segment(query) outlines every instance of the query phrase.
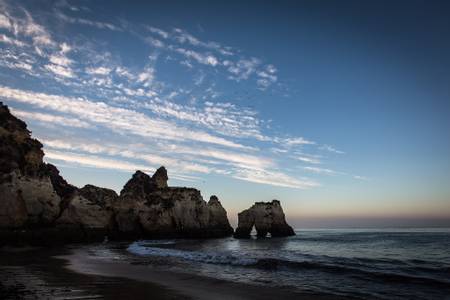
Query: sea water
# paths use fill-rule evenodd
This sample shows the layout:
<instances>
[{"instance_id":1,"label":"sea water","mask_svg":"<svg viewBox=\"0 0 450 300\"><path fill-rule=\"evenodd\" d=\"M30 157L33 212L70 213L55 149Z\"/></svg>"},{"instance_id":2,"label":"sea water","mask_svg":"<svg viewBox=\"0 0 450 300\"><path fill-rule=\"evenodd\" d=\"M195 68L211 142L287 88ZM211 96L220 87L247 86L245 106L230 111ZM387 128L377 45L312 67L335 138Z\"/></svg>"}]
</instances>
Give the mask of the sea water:
<instances>
[{"instance_id":1,"label":"sea water","mask_svg":"<svg viewBox=\"0 0 450 300\"><path fill-rule=\"evenodd\" d=\"M127 245L126 252L135 262L144 261L154 267L232 281L293 289L300 292L323 293L347 297L393 299L450 299L450 229L322 229L318 230L296 230L296 236L284 238L242 239L229 238L206 240L147 240L137 241Z\"/></svg>"}]
</instances>

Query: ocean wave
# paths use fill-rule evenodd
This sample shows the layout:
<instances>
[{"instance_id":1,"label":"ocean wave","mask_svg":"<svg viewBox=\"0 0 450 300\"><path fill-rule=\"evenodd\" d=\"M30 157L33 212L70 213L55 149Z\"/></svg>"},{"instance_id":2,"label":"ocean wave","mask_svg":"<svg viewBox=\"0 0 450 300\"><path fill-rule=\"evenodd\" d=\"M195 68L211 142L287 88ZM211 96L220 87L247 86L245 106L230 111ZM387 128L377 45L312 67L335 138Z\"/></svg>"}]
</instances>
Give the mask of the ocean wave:
<instances>
[{"instance_id":1,"label":"ocean wave","mask_svg":"<svg viewBox=\"0 0 450 300\"><path fill-rule=\"evenodd\" d=\"M191 261L209 264L227 265L254 268L273 271L280 270L285 270L293 272L300 270L312 270L343 275L346 275L385 282L412 283L450 287L450 281L445 279L450 277L449 268L426 268L417 266L417 270L414 266L399 268L400 261L383 259L379 262L388 263L395 268L378 268L373 265L375 259L340 258L334 257L306 255L308 258L302 261L276 258L265 258L247 257L241 254L239 256L224 252L219 252L191 251L162 247L158 247L159 242L156 241L151 243L145 242L136 242L130 245L127 250L131 253L142 256L149 256L180 259L186 261Z\"/></svg>"},{"instance_id":2,"label":"ocean wave","mask_svg":"<svg viewBox=\"0 0 450 300\"><path fill-rule=\"evenodd\" d=\"M446 280L449 277L437 278L426 276L412 275L415 271L413 268L408 270L410 274L395 272L388 270L384 271L378 270L370 270L368 266L362 266L358 268L341 264L340 265L320 262L308 261L294 261L279 259L268 258L266 259L259 259L254 266L261 268L273 270L281 268L286 268L298 270L318 270L330 273L346 274L355 276L364 277L367 279L377 279L385 282L414 283L430 285L444 286L449 287L450 281ZM444 273L448 273L448 268L443 268L438 271L442 271Z\"/></svg>"},{"instance_id":3,"label":"ocean wave","mask_svg":"<svg viewBox=\"0 0 450 300\"><path fill-rule=\"evenodd\" d=\"M247 258L243 258L235 256L230 254L224 253L213 253L194 251L187 251L175 249L166 248L150 247L137 243L133 243L127 249L130 253L147 256L169 257L181 259L191 261L213 264L233 265L238 266L246 266L253 265L257 263L257 259Z\"/></svg>"}]
</instances>

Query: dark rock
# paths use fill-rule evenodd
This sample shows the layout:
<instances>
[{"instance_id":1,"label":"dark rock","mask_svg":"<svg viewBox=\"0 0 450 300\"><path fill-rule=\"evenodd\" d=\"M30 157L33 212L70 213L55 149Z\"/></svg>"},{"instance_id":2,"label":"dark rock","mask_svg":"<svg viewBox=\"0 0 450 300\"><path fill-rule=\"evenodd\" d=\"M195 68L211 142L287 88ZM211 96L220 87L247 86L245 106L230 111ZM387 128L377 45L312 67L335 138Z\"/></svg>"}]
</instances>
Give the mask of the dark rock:
<instances>
[{"instance_id":1,"label":"dark rock","mask_svg":"<svg viewBox=\"0 0 450 300\"><path fill-rule=\"evenodd\" d=\"M80 189L68 183L60 174L59 170L54 165L43 163L42 143L32 138L25 123L12 115L7 107L0 102L0 244L10 241L33 241L46 244L49 240L77 242L95 239L100 240L106 235L122 238L149 237L218 237L231 235L233 231L228 221L225 210L216 196L212 196L206 204L199 191L193 188L177 187L168 187L167 169L160 167L152 177L140 171L136 171L124 187L119 196L112 190L89 185Z\"/></svg>"},{"instance_id":2,"label":"dark rock","mask_svg":"<svg viewBox=\"0 0 450 300\"><path fill-rule=\"evenodd\" d=\"M0 183L11 180L10 174L13 172L18 172L23 176L30 176L37 177L41 175L44 168L44 165L42 159L44 155L42 148L42 144L37 140L31 138L31 134L24 122L11 114L7 106L0 102Z\"/></svg>"},{"instance_id":3,"label":"dark rock","mask_svg":"<svg viewBox=\"0 0 450 300\"><path fill-rule=\"evenodd\" d=\"M226 210L222 206L217 196L212 195L208 202L209 214L210 214L209 221L209 226L210 230L214 230L225 235L230 235L233 233L233 229L230 225L227 216Z\"/></svg>"},{"instance_id":4,"label":"dark rock","mask_svg":"<svg viewBox=\"0 0 450 300\"><path fill-rule=\"evenodd\" d=\"M168 187L167 180L168 182L168 178L167 171L164 166L160 166L162 167L158 168L152 177L152 181L154 184L156 188L164 188Z\"/></svg>"},{"instance_id":5,"label":"dark rock","mask_svg":"<svg viewBox=\"0 0 450 300\"><path fill-rule=\"evenodd\" d=\"M126 183L122 190L120 194L121 198L125 200L129 198L129 195L133 196L131 200L135 197L142 198L147 194L151 192L154 188L154 186L150 176L139 170L133 174L131 179Z\"/></svg>"},{"instance_id":6,"label":"dark rock","mask_svg":"<svg viewBox=\"0 0 450 300\"><path fill-rule=\"evenodd\" d=\"M77 189L78 188L68 183L67 182L60 174L59 170L53 165L49 163L48 163L46 164L45 165L46 173L50 178L52 184L56 192L60 197L62 199L66 199L72 196L73 194Z\"/></svg>"},{"instance_id":7,"label":"dark rock","mask_svg":"<svg viewBox=\"0 0 450 300\"><path fill-rule=\"evenodd\" d=\"M54 189L50 178L46 172L46 167L42 159L44 154L42 150L42 145L39 141L32 139L25 123L12 115L7 107L0 102L0 223L0 228L17 228L49 226L59 216L61 199Z\"/></svg>"},{"instance_id":8,"label":"dark rock","mask_svg":"<svg viewBox=\"0 0 450 300\"><path fill-rule=\"evenodd\" d=\"M79 194L85 198L90 200L94 204L99 206L107 210L111 210L117 201L118 197L117 193L113 190L105 188L103 188L88 184L82 188L78 190Z\"/></svg>"},{"instance_id":9,"label":"dark rock","mask_svg":"<svg viewBox=\"0 0 450 300\"><path fill-rule=\"evenodd\" d=\"M286 222L285 217L280 203L277 199L270 202L257 202L250 208L238 214L238 227L235 232L234 236L237 238L249 238L251 231L254 225L257 232L257 237L265 237L269 232L272 237L279 237L295 235L294 230Z\"/></svg>"},{"instance_id":10,"label":"dark rock","mask_svg":"<svg viewBox=\"0 0 450 300\"><path fill-rule=\"evenodd\" d=\"M80 230L87 236L91 231L102 232L104 236L116 229L115 228L114 207L118 199L118 195L112 190L91 185L86 185L73 194L69 201L67 206L64 210L61 215L56 221L56 225L61 228L69 228L73 230Z\"/></svg>"},{"instance_id":11,"label":"dark rock","mask_svg":"<svg viewBox=\"0 0 450 300\"><path fill-rule=\"evenodd\" d=\"M116 219L119 231L140 234L149 237L215 237L231 235L232 231L224 210L217 198L212 200L210 205L204 201L199 191L193 188L175 187L167 187L167 173L164 167L160 167L152 178L143 172L137 171L124 187L116 206Z\"/></svg>"}]
</instances>

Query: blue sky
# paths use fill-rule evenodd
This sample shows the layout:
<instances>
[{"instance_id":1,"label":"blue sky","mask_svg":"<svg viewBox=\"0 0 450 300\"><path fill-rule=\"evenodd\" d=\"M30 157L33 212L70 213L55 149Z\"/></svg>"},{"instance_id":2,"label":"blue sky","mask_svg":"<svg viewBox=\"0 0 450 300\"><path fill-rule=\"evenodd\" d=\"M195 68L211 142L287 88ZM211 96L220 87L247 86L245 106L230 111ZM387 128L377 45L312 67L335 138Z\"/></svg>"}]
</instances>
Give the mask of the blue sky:
<instances>
[{"instance_id":1,"label":"blue sky","mask_svg":"<svg viewBox=\"0 0 450 300\"><path fill-rule=\"evenodd\" d=\"M46 160L57 165L66 179L79 186L90 183L119 190L136 169L151 172L162 164L168 168L171 185L193 186L201 189L204 197L217 193L233 221L236 213L256 201L281 199L290 220L298 226L319 225L366 225L383 223L398 225L447 224L450 217L450 141L448 134L450 127L450 6L444 2L404 1L389 2L331 1L233 2L213 3L202 1L149 1L145 4L116 1L0 1L0 96L16 115L27 121L32 132L44 145Z\"/></svg>"}]
</instances>

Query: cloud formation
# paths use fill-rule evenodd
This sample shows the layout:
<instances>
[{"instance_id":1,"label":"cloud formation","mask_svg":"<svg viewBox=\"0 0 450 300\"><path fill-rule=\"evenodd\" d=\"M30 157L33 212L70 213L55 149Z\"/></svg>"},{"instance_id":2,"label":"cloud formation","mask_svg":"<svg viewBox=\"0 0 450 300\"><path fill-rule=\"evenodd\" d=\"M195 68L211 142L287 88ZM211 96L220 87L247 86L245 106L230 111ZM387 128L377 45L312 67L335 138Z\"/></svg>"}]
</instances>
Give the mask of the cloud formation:
<instances>
[{"instance_id":1,"label":"cloud formation","mask_svg":"<svg viewBox=\"0 0 450 300\"><path fill-rule=\"evenodd\" d=\"M323 158L305 152L314 151L344 154L331 146L300 137L267 130L267 121L261 119L257 110L236 100L243 96L227 92L229 85L239 88L244 81L259 94L276 87L279 80L278 70L275 66L240 50L217 42L203 40L181 28L160 28L151 24L133 24L124 20L100 20L89 10L62 3L50 13L43 12L30 14L26 8L12 5L8 2L0 2L0 69L9 83L0 85L0 97L11 106L13 113L37 126L37 136L44 142L46 159L81 166L130 171L141 169L150 171L162 164L170 168L174 175L181 180L200 180L204 174L214 174L260 184L299 189L317 187L319 183L307 177L308 173L331 175L324 169L305 167L300 173L285 167L295 164L323 164ZM94 31L108 32L130 41L134 40L139 49L144 49L138 63L125 63L129 58L116 48L111 40L99 41L87 34L77 35L76 39L67 39L67 33L53 32L45 22L62 24L65 30L74 30L80 27L89 27Z\"/></svg>"}]
</instances>

